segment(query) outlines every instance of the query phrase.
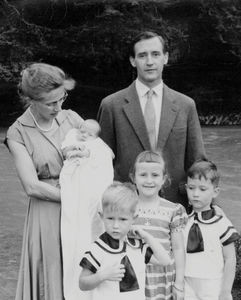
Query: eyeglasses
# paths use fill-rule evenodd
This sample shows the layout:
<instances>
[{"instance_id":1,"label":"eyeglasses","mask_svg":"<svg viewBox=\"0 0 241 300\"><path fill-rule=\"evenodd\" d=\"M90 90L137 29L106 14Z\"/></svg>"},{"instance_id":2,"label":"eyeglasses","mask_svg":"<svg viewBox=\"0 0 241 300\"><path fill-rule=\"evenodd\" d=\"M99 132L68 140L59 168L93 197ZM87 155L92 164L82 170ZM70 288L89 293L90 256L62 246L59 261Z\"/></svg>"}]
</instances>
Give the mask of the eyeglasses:
<instances>
[{"instance_id":1,"label":"eyeglasses","mask_svg":"<svg viewBox=\"0 0 241 300\"><path fill-rule=\"evenodd\" d=\"M47 108L52 108L56 107L57 104L61 104L62 105L65 100L66 100L68 96L68 92L67 94L66 90L64 96L59 99L59 100L49 103L40 103L43 105L49 107Z\"/></svg>"}]
</instances>

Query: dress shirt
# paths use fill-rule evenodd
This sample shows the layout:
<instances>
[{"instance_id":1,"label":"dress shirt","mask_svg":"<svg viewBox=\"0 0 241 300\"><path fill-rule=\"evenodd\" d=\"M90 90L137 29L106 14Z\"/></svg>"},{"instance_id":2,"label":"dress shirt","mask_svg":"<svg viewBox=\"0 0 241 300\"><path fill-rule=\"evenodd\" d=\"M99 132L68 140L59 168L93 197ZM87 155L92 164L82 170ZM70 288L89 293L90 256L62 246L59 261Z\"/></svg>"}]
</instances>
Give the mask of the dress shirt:
<instances>
[{"instance_id":1,"label":"dress shirt","mask_svg":"<svg viewBox=\"0 0 241 300\"><path fill-rule=\"evenodd\" d=\"M160 120L161 116L162 101L163 93L163 81L161 81L161 83L153 88L152 89L154 92L152 96L152 98L156 114L156 122L155 126L156 130L156 139L158 139L159 129ZM143 84L140 80L136 79L135 86L136 84L136 88L140 103L143 115L144 115L145 106L147 101L147 93L150 89L149 87Z\"/></svg>"}]
</instances>

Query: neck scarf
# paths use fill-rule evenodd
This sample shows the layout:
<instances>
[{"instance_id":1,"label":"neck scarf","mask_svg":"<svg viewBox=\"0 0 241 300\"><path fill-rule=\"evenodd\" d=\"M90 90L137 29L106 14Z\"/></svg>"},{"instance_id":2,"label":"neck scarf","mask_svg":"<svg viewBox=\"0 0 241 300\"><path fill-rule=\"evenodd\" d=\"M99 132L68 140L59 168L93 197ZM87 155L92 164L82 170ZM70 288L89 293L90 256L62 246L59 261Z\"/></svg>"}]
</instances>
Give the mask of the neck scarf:
<instances>
[{"instance_id":1,"label":"neck scarf","mask_svg":"<svg viewBox=\"0 0 241 300\"><path fill-rule=\"evenodd\" d=\"M190 215L188 216L190 217L194 216L194 222L189 231L188 237L187 248L187 253L195 253L204 251L204 243L201 231L199 225L199 223L206 224L211 224L217 222L223 216L220 216L216 215L214 208L211 208L210 210L199 212L199 213L192 211Z\"/></svg>"}]
</instances>

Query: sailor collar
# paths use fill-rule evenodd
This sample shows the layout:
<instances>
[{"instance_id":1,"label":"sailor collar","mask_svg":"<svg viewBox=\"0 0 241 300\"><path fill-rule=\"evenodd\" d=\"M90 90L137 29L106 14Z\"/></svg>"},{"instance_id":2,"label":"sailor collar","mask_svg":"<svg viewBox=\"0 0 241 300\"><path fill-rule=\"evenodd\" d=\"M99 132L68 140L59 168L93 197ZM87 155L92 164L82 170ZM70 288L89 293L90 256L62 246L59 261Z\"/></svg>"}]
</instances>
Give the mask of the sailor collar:
<instances>
[{"instance_id":1,"label":"sailor collar","mask_svg":"<svg viewBox=\"0 0 241 300\"><path fill-rule=\"evenodd\" d=\"M95 242L96 244L105 251L113 254L117 254L126 252L126 249L127 245L128 245L133 248L140 248L141 246L141 240L131 238L125 237L127 238L123 241L120 241L111 237L107 232L104 232Z\"/></svg>"},{"instance_id":2,"label":"sailor collar","mask_svg":"<svg viewBox=\"0 0 241 300\"><path fill-rule=\"evenodd\" d=\"M204 224L211 224L215 223L220 220L220 219L224 217L222 215L218 215L213 207L211 209L204 211L198 212L194 212L193 209L189 215L188 213L188 217L190 218L194 217L194 221Z\"/></svg>"}]
</instances>

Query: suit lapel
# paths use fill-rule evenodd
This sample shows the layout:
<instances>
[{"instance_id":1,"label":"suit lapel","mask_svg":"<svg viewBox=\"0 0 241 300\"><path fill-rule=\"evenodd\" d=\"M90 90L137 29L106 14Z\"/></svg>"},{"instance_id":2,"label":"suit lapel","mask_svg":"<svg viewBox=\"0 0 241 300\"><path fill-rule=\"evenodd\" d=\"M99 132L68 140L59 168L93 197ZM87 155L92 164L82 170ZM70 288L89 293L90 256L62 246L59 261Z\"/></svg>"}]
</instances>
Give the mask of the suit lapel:
<instances>
[{"instance_id":1,"label":"suit lapel","mask_svg":"<svg viewBox=\"0 0 241 300\"><path fill-rule=\"evenodd\" d=\"M123 107L124 112L126 115L142 145L144 149L150 149L150 144L142 112L135 86L135 82L133 82L131 86L128 89L127 94L125 98L126 102Z\"/></svg>"},{"instance_id":2,"label":"suit lapel","mask_svg":"<svg viewBox=\"0 0 241 300\"><path fill-rule=\"evenodd\" d=\"M172 96L171 90L164 84L163 91L163 95L161 115L158 138L157 147L159 149L163 149L174 123L178 110L178 106L176 105Z\"/></svg>"}]
</instances>

